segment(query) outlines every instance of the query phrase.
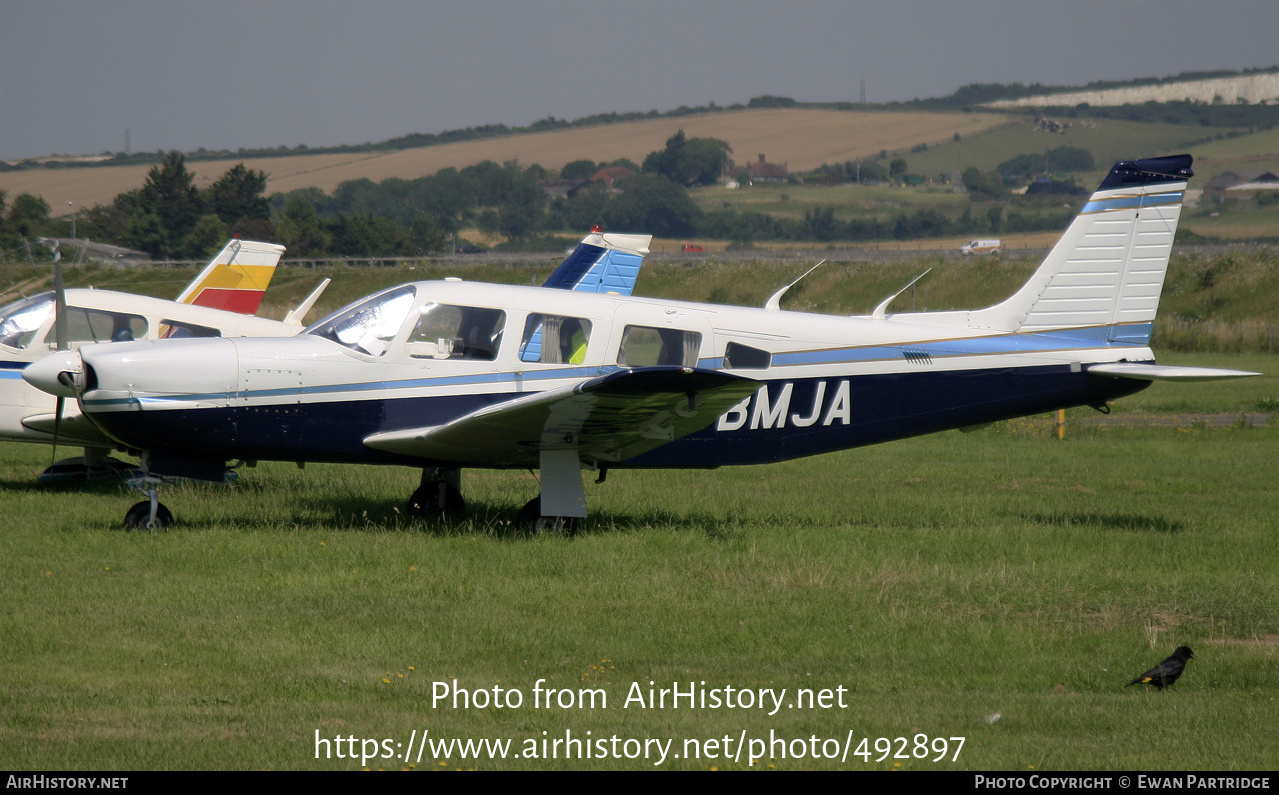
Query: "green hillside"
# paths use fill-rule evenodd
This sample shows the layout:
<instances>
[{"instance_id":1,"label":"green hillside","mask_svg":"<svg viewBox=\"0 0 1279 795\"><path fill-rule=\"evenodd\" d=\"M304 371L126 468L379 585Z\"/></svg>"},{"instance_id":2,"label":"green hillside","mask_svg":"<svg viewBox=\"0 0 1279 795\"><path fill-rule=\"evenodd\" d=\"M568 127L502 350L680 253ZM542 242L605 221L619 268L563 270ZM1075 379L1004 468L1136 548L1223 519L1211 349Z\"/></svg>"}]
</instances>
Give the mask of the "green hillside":
<instances>
[{"instance_id":1,"label":"green hillside","mask_svg":"<svg viewBox=\"0 0 1279 795\"><path fill-rule=\"evenodd\" d=\"M1029 115L986 132L932 146L923 151L887 152L875 161L882 165L899 158L906 162L906 171L931 181L915 187L805 184L760 183L732 191L719 186L694 191L694 198L704 210L731 209L738 212L758 212L781 218L799 219L814 208L830 208L835 219L845 221L856 218L887 221L905 212L938 211L954 221L967 210L975 215L989 213L989 203L970 204L970 194L955 191L942 179L970 168L993 172L1000 164L1017 157L1064 147L1084 148L1094 156L1094 170L1063 175L1088 191L1096 187L1114 161L1186 152L1195 156L1195 177L1190 184L1191 190L1200 189L1213 177L1227 171L1279 171L1279 128L1254 130L1196 126L1180 123L1131 121L1107 119L1061 119L1069 125L1062 132L1050 133L1038 128ZM1279 237L1279 203L1263 204L1248 200L1186 208L1182 225L1198 235L1228 239ZM1029 201L1012 195L1000 200L1003 212L1044 219L1029 228L1063 228L1069 219L1060 211L1063 203L1073 211L1082 206L1082 198L1068 196L1061 201Z\"/></svg>"},{"instance_id":2,"label":"green hillside","mask_svg":"<svg viewBox=\"0 0 1279 795\"><path fill-rule=\"evenodd\" d=\"M1032 119L1026 117L985 133L932 147L926 152L901 154L906 160L911 172L927 176L958 171L973 166L986 171L1018 155L1039 152L1062 146L1075 146L1090 150L1102 173L1115 161L1190 151L1221 131L1176 124L1086 119L1062 120L1070 125L1061 133L1049 133L1036 129Z\"/></svg>"}]
</instances>

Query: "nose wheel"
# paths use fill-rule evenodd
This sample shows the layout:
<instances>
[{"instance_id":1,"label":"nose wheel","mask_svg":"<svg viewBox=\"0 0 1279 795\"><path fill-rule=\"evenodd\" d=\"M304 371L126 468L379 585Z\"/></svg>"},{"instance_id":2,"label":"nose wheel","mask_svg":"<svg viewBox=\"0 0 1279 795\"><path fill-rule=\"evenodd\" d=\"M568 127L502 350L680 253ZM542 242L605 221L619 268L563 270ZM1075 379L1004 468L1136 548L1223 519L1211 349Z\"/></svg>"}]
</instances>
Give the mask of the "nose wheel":
<instances>
[{"instance_id":1,"label":"nose wheel","mask_svg":"<svg viewBox=\"0 0 1279 795\"><path fill-rule=\"evenodd\" d=\"M145 452L141 456L141 475L128 481L130 487L145 494L149 498L133 505L126 514L123 527L128 531L136 529L150 529L161 530L169 528L175 522L171 511L158 500L158 488L165 480L161 477L150 473L150 454Z\"/></svg>"},{"instance_id":2,"label":"nose wheel","mask_svg":"<svg viewBox=\"0 0 1279 795\"><path fill-rule=\"evenodd\" d=\"M152 511L152 500L143 500L132 506L126 514L124 521L125 530L144 529L155 529L159 530L168 529L173 523L174 519L170 510L160 502L156 501L154 515Z\"/></svg>"}]
</instances>

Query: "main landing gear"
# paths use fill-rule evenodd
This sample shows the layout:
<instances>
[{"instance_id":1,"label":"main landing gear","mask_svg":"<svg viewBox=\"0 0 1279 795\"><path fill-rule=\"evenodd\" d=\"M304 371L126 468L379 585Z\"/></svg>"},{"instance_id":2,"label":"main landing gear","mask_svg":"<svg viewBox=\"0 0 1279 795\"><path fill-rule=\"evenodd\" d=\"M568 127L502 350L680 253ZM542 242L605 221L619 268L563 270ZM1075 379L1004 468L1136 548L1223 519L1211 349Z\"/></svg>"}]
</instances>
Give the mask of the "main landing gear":
<instances>
[{"instance_id":1,"label":"main landing gear","mask_svg":"<svg viewBox=\"0 0 1279 795\"><path fill-rule=\"evenodd\" d=\"M562 450L544 450L540 456L541 493L523 506L516 519L516 529L528 532L548 531L554 533L573 534L587 513L579 459L575 449ZM456 518L465 512L466 504L461 492L461 469L454 467L425 467L422 472L420 484L408 501L407 512L411 518ZM598 482L603 482L603 472Z\"/></svg>"},{"instance_id":2,"label":"main landing gear","mask_svg":"<svg viewBox=\"0 0 1279 795\"><path fill-rule=\"evenodd\" d=\"M415 518L440 518L461 516L466 510L465 501L460 490L460 480L461 470L457 468L445 468L429 467L423 469L420 484L409 499L407 510L409 516Z\"/></svg>"},{"instance_id":3,"label":"main landing gear","mask_svg":"<svg viewBox=\"0 0 1279 795\"><path fill-rule=\"evenodd\" d=\"M579 517L549 516L543 516L541 509L541 497L539 496L526 503L520 511L517 517L516 524L517 529L528 532L548 532L554 534L574 535L579 526Z\"/></svg>"},{"instance_id":4,"label":"main landing gear","mask_svg":"<svg viewBox=\"0 0 1279 795\"><path fill-rule=\"evenodd\" d=\"M581 463L576 449L543 449L540 453L541 494L522 507L517 519L517 529L533 532L542 531L571 534L575 532L581 519L586 517L586 504L581 471Z\"/></svg>"}]
</instances>

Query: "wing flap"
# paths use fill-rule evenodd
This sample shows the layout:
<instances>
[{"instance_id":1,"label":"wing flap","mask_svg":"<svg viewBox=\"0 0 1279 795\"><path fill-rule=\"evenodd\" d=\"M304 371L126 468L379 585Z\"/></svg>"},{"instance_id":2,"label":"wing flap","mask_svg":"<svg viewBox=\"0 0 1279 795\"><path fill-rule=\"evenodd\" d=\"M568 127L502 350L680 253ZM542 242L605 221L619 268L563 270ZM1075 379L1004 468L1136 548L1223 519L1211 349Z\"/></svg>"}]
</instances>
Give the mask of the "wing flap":
<instances>
[{"instance_id":1,"label":"wing flap","mask_svg":"<svg viewBox=\"0 0 1279 795\"><path fill-rule=\"evenodd\" d=\"M1261 374L1256 372L1211 368L1180 366L1163 366L1150 364L1126 363L1097 364L1088 368L1087 373L1118 378L1152 381L1164 380L1186 382L1206 381L1255 376Z\"/></svg>"},{"instance_id":2,"label":"wing flap","mask_svg":"<svg viewBox=\"0 0 1279 795\"><path fill-rule=\"evenodd\" d=\"M581 460L615 464L707 427L732 406L758 389L758 381L715 371L680 367L652 367L624 370L564 387L488 406L443 425L379 433L364 439L367 447L410 456L474 466L537 467L541 450L574 449Z\"/></svg>"}]
</instances>

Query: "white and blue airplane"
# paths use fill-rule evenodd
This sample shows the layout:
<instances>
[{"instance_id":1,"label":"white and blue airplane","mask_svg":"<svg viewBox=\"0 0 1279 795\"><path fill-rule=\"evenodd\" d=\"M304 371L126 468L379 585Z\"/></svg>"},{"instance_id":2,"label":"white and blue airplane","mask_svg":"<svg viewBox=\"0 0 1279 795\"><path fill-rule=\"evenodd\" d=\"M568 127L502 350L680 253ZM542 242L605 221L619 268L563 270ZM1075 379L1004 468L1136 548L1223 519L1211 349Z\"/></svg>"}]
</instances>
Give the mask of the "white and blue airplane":
<instances>
[{"instance_id":1,"label":"white and blue airplane","mask_svg":"<svg viewBox=\"0 0 1279 795\"><path fill-rule=\"evenodd\" d=\"M126 516L126 526L165 526L173 520L155 491L163 475L219 478L228 459L361 463L421 467L422 480L409 505L417 513L461 510L460 472L464 468L539 468L541 492L519 515L522 526L570 525L587 514L582 472L635 468L701 468L773 462L1077 406L1106 407L1109 401L1141 390L1153 380L1199 380L1255 375L1237 371L1157 365L1149 341L1191 165L1190 155L1118 162L1025 286L997 305L970 311L888 313L891 297L868 316L841 317L779 310L780 291L762 309L700 304L612 294L472 283L452 279L399 285L342 308L289 339L201 339L88 346L29 366L23 376L44 390L78 399L82 411L110 437L142 456L147 497Z\"/></svg>"},{"instance_id":2,"label":"white and blue airplane","mask_svg":"<svg viewBox=\"0 0 1279 795\"><path fill-rule=\"evenodd\" d=\"M328 278L281 322L255 316L285 248L278 244L232 239L174 301L108 290L72 289L63 291L65 327L62 340L57 332L56 291L46 291L0 307L0 440L53 444L82 447L84 455L54 462L41 476L41 481L111 479L134 472L134 466L108 456L119 445L73 407L64 407L22 379L23 369L60 348L73 349L98 342L233 336L272 337L292 336L303 329L301 322L329 283ZM596 226L542 286L560 289L631 294L652 236L605 234Z\"/></svg>"}]
</instances>

